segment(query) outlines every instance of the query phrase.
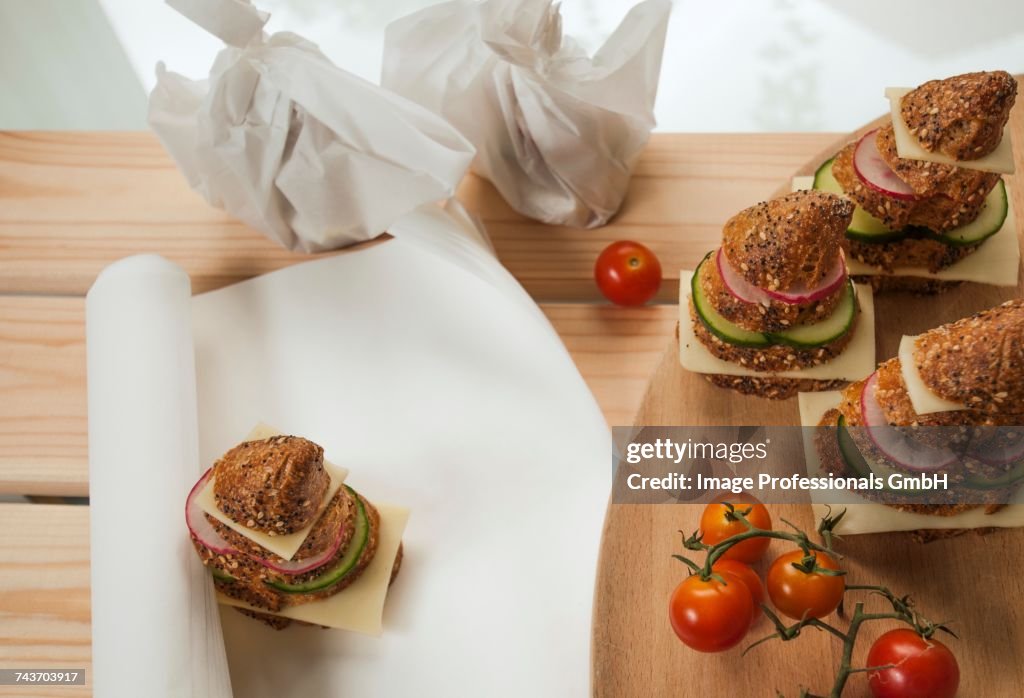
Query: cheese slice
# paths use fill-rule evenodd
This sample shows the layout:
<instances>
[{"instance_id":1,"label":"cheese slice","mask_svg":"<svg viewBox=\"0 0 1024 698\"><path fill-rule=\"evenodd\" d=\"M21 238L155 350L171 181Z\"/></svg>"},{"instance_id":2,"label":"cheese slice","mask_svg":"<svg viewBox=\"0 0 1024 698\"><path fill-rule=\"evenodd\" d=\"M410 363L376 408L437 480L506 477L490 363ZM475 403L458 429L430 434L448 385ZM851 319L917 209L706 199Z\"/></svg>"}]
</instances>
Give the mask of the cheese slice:
<instances>
[{"instance_id":1,"label":"cheese slice","mask_svg":"<svg viewBox=\"0 0 1024 698\"><path fill-rule=\"evenodd\" d=\"M248 528L243 524L232 520L218 508L214 492L215 477L211 477L203 488L197 495L196 502L201 510L267 550L287 560L291 559L299 549L323 511L339 489L347 476L348 470L324 460L324 466L329 478L328 488L315 516L307 526L291 534L271 536L267 533ZM247 435L246 440L258 440L280 435L278 431L261 423Z\"/></svg>"},{"instance_id":2,"label":"cheese slice","mask_svg":"<svg viewBox=\"0 0 1024 698\"><path fill-rule=\"evenodd\" d=\"M853 275L906 276L949 281L966 281L1004 287L1016 287L1018 282L1018 272L1021 257L1010 185L1004 182L1007 190L1008 202L1007 215L1000 230L982 243L976 250L957 262L935 273L925 268L899 267L890 272L863 263L851 257L846 258L849 273ZM793 177L792 190L813 189L813 177Z\"/></svg>"},{"instance_id":3,"label":"cheese slice","mask_svg":"<svg viewBox=\"0 0 1024 698\"><path fill-rule=\"evenodd\" d=\"M907 388L907 392L915 412L920 415L967 409L966 405L942 398L933 392L925 383L921 377L914 357L915 345L918 336L903 336L899 346L898 357L900 361L902 376Z\"/></svg>"},{"instance_id":4,"label":"cheese slice","mask_svg":"<svg viewBox=\"0 0 1024 698\"><path fill-rule=\"evenodd\" d=\"M994 514L986 515L983 506L951 516L938 516L900 511L891 507L865 500L854 492L844 493L843 498L852 497L864 502L838 505L847 511L835 532L839 534L862 534L917 530L922 529L962 529L986 527L1000 527L1007 528L1024 526L1024 489L1014 495L1012 502ZM816 426L827 411L838 406L840 401L840 392L799 393L798 398L802 426L807 427ZM813 429L804 429L804 448L807 471L810 476L818 475L821 471L821 463L816 449L813 444ZM819 519L829 513L827 490L812 490L810 494L815 517ZM831 508L834 515L836 507Z\"/></svg>"},{"instance_id":5,"label":"cheese slice","mask_svg":"<svg viewBox=\"0 0 1024 698\"><path fill-rule=\"evenodd\" d=\"M409 510L399 506L373 503L380 515L380 525L377 550L371 562L356 581L336 594L314 602L287 607L276 613L270 614L301 621L371 635L381 635L383 608L389 587L393 566L409 516ZM266 613L270 612L218 593L218 601L222 604Z\"/></svg>"},{"instance_id":6,"label":"cheese slice","mask_svg":"<svg viewBox=\"0 0 1024 698\"><path fill-rule=\"evenodd\" d=\"M911 133L901 114L901 100L914 88L890 87L885 89L885 96L889 98L897 152L900 158L926 161L985 171L1011 174L1015 171L1010 132L1006 128L995 150L983 157L972 160L958 161L942 153L926 151Z\"/></svg>"},{"instance_id":7,"label":"cheese slice","mask_svg":"<svg viewBox=\"0 0 1024 698\"><path fill-rule=\"evenodd\" d=\"M755 371L741 365L725 361L713 355L696 336L689 312L690 287L693 271L680 271L680 321L679 325L680 363L685 369L695 373L741 376L831 380L856 380L872 372L875 367L875 349L873 296L869 287L855 283L861 314L857 321L853 337L842 353L830 361L804 369L775 372Z\"/></svg>"}]
</instances>

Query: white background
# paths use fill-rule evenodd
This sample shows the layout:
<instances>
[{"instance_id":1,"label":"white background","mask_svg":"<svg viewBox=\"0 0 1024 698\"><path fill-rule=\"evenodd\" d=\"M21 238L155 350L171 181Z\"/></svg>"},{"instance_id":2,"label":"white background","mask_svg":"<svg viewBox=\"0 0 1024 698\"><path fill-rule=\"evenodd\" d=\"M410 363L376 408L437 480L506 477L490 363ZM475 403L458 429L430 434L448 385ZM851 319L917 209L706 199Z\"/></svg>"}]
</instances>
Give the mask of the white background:
<instances>
[{"instance_id":1,"label":"white background","mask_svg":"<svg viewBox=\"0 0 1024 698\"><path fill-rule=\"evenodd\" d=\"M729 2L674 0L657 109L660 131L847 131L886 111L881 89L887 85L913 85L928 79L984 68L1024 72L1024 3L1019 0L736 0ZM220 44L158 0L0 0L0 128L145 129L145 93L153 86L155 62L162 59L172 69L192 77L204 76ZM434 0L256 0L258 6L272 13L269 31L291 30L315 41L337 64L376 82L379 76L384 28L391 20L430 4ZM632 4L632 0L562 0L566 31L591 50L600 45Z\"/></svg>"}]
</instances>

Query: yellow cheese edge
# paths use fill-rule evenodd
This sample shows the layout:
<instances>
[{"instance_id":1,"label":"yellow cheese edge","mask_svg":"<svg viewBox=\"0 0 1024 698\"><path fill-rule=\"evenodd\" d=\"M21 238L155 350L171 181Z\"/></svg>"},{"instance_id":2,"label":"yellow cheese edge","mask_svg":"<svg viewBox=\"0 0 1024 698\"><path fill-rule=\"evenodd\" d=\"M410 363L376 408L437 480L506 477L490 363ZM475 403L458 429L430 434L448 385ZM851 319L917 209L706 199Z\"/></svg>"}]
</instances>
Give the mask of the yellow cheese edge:
<instances>
[{"instance_id":1,"label":"yellow cheese edge","mask_svg":"<svg viewBox=\"0 0 1024 698\"><path fill-rule=\"evenodd\" d=\"M914 88L898 87L885 88L885 96L889 100L897 152L900 158L933 162L941 164L954 165L965 168L1013 175L1015 169L1010 132L1004 128L1003 134L996 148L990 153L981 158L970 160L958 161L944 154L926 151L915 137L911 135L901 113L901 100Z\"/></svg>"},{"instance_id":2,"label":"yellow cheese edge","mask_svg":"<svg viewBox=\"0 0 1024 698\"><path fill-rule=\"evenodd\" d=\"M267 533L247 528L243 523L235 522L222 512L217 506L214 490L215 477L211 477L203 488L197 495L196 502L201 510L265 549L287 560L291 560L309 534L320 515L337 492L348 475L348 471L344 468L333 464L325 460L324 465L329 478L328 488L315 516L307 526L291 534L275 536L271 536ZM250 432L245 440L258 440L280 435L280 432L264 424L259 424Z\"/></svg>"},{"instance_id":3,"label":"yellow cheese edge","mask_svg":"<svg viewBox=\"0 0 1024 698\"><path fill-rule=\"evenodd\" d=\"M383 609L388 591L392 569L410 513L408 509L394 505L373 503L380 515L380 525L377 551L370 563L357 580L337 594L314 602L287 607L276 613L272 613L218 593L219 603L310 623L379 637L383 631Z\"/></svg>"},{"instance_id":4,"label":"yellow cheese edge","mask_svg":"<svg viewBox=\"0 0 1024 698\"><path fill-rule=\"evenodd\" d=\"M966 409L966 405L942 398L933 392L925 383L921 377L914 356L915 347L917 336L902 336L898 352L903 380L907 388L907 392L915 412L919 415L923 415L941 412L954 411Z\"/></svg>"},{"instance_id":5,"label":"yellow cheese edge","mask_svg":"<svg viewBox=\"0 0 1024 698\"><path fill-rule=\"evenodd\" d=\"M983 243L973 252L963 259L935 274L924 268L901 267L889 272L863 263L851 257L847 258L849 273L853 275L898 276L907 276L949 281L966 281L1004 287L1016 287L1018 282L1018 271L1020 263L1020 246L1018 238L1012 197L1010 195L1010 185L1004 181L1008 197L1008 209L1006 218L1000 230ZM813 177L793 177L792 187L793 191L813 188Z\"/></svg>"},{"instance_id":6,"label":"yellow cheese edge","mask_svg":"<svg viewBox=\"0 0 1024 698\"><path fill-rule=\"evenodd\" d=\"M847 512L835 532L848 535L908 531L923 529L964 529L986 527L1014 528L1024 526L1024 491L1019 491L1015 496L1013 502L994 514L986 515L982 507L952 516L936 516L900 511L884 505L866 501L862 503L841 505ZM798 398L801 423L804 427L816 426L827 411L838 406L840 401L840 393L835 391L812 393L799 393ZM814 475L821 471L821 463L813 443L813 429L804 429L804 449L808 475ZM827 495L822 491L811 491L811 499L815 517L819 519L829 513ZM848 495L856 497L855 492Z\"/></svg>"},{"instance_id":7,"label":"yellow cheese edge","mask_svg":"<svg viewBox=\"0 0 1024 698\"><path fill-rule=\"evenodd\" d=\"M684 369L701 374L714 374L742 376L832 380L836 379L855 380L872 372L875 367L875 329L873 297L870 287L855 284L861 311L852 339L840 355L829 361L806 369L785 371L776 373L755 371L740 365L725 361L713 355L696 337L689 312L690 283L693 275L692 271L682 270L680 274L680 299L679 303L680 321L679 341L680 349L680 362Z\"/></svg>"}]
</instances>

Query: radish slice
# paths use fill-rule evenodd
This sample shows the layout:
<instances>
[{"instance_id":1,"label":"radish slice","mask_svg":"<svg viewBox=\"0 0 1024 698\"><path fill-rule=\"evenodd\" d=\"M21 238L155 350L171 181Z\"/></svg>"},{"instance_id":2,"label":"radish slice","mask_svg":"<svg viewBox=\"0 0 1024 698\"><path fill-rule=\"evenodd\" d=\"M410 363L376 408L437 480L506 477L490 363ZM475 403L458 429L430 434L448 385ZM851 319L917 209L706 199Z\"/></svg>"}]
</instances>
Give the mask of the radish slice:
<instances>
[{"instance_id":1,"label":"radish slice","mask_svg":"<svg viewBox=\"0 0 1024 698\"><path fill-rule=\"evenodd\" d=\"M868 434L875 446L886 455L888 459L907 469L917 471L934 471L954 463L957 459L956 454L949 449L930 446L914 440L904 433L888 424L881 406L874 395L878 380L876 371L866 381L861 394L861 404L862 418Z\"/></svg>"},{"instance_id":2,"label":"radish slice","mask_svg":"<svg viewBox=\"0 0 1024 698\"><path fill-rule=\"evenodd\" d=\"M791 289L785 292L768 290L764 291L772 298L790 304L803 304L822 299L834 293L843 286L846 280L847 274L844 256L841 250L833 268L821 283L810 289Z\"/></svg>"},{"instance_id":3,"label":"radish slice","mask_svg":"<svg viewBox=\"0 0 1024 698\"><path fill-rule=\"evenodd\" d=\"M212 468L209 468L192 488L186 501L186 523L191 534L203 545L219 555L245 556L268 568L287 575L296 575L311 571L324 565L336 555L343 540L344 526L339 526L337 534L329 547L314 557L291 561L280 562L264 558L234 549L216 530L197 503L197 496L212 476Z\"/></svg>"},{"instance_id":4,"label":"radish slice","mask_svg":"<svg viewBox=\"0 0 1024 698\"><path fill-rule=\"evenodd\" d=\"M759 303L767 305L771 302L771 298L766 291L750 283L740 274L733 269L725 255L724 248L719 248L716 257L716 264L720 275L727 289L732 295L741 301L749 303Z\"/></svg>"},{"instance_id":5,"label":"radish slice","mask_svg":"<svg viewBox=\"0 0 1024 698\"><path fill-rule=\"evenodd\" d=\"M859 178L870 188L885 195L902 200L913 200L917 198L914 190L893 171L882 157L877 148L876 137L878 128L865 134L858 143L855 150L853 161L855 171Z\"/></svg>"},{"instance_id":6,"label":"radish slice","mask_svg":"<svg viewBox=\"0 0 1024 698\"><path fill-rule=\"evenodd\" d=\"M724 252L724 248L720 248L716 254L716 266L727 290L740 301L768 305L774 300L789 304L804 304L826 297L837 291L845 282L847 275L845 261L841 251L835 266L821 284L811 289L796 289L783 292L766 290L752 284L731 266Z\"/></svg>"},{"instance_id":7,"label":"radish slice","mask_svg":"<svg viewBox=\"0 0 1024 698\"><path fill-rule=\"evenodd\" d=\"M239 554L214 528L196 502L198 494L203 488L212 475L212 468L209 468L195 484L190 492L186 501L186 523L191 534L202 544L219 555L235 555Z\"/></svg>"}]
</instances>

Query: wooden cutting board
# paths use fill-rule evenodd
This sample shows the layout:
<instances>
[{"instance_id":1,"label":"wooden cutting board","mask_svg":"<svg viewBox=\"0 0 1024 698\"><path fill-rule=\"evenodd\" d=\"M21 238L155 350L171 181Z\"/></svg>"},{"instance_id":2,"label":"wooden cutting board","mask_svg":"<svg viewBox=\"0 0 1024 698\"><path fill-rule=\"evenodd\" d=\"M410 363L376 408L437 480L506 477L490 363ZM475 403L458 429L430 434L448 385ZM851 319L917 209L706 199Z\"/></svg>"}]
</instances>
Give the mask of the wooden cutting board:
<instances>
[{"instance_id":1,"label":"wooden cutting board","mask_svg":"<svg viewBox=\"0 0 1024 698\"><path fill-rule=\"evenodd\" d=\"M687 575L683 565L669 556L683 552L678 531L691 532L697 528L702 504L608 505L595 592L592 652L592 683L594 695L612 698L664 696L753 697L797 696L801 686L828 695L842 651L838 639L810 629L794 641L765 643L743 658L739 649L717 654L700 654L679 643L669 624L667 611L670 592ZM1024 685L1024 576L1024 531L1016 529L985 536L972 535L920 545L904 534L849 536L838 544L853 584L885 584L898 594L912 593L923 613L934 620L950 620L961 640L948 640L962 667L961 696L1020 696ZM700 376L684 371L678 363L678 341L672 340L652 377L634 425L799 425L797 400L775 401L743 396L713 387ZM877 360L894 356L902 334L914 334L1024 294L1024 290L966 284L939 296L923 297L895 294L875 297ZM1009 127L1016 145L1016 177L1008 177L1020 229L1024 214L1024 108L1016 107ZM815 525L809 504L769 505L777 526L783 517L810 531ZM809 175L844 144L885 121L882 117L823 151L793 175ZM879 621L863 627L853 661L860 667L873 639L895 625ZM854 674L843 696L868 696L865 674ZM751 641L772 633L771 625L762 618L750 634ZM868 601L868 608L885 609L885 603L852 591L848 599ZM790 548L774 540L766 560ZM790 191L789 181L780 183L778 194Z\"/></svg>"}]
</instances>

